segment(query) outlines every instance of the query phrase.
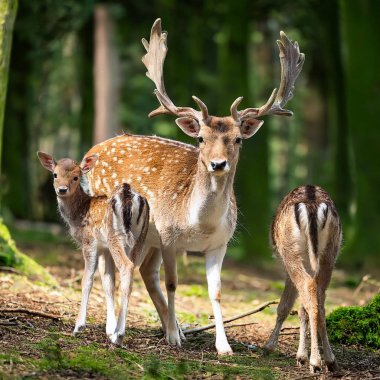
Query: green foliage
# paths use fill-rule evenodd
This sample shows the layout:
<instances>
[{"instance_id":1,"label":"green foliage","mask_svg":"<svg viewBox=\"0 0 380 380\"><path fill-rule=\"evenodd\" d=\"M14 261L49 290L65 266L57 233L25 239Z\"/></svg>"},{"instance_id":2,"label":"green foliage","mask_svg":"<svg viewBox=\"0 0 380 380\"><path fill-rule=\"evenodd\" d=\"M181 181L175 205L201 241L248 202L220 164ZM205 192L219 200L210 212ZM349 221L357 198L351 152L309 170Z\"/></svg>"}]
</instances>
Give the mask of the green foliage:
<instances>
[{"instance_id":1,"label":"green foliage","mask_svg":"<svg viewBox=\"0 0 380 380\"><path fill-rule=\"evenodd\" d=\"M340 307L333 311L327 318L327 326L331 342L352 345L358 345L376 349L380 349L380 293L374 297L370 303L362 307Z\"/></svg>"},{"instance_id":2,"label":"green foliage","mask_svg":"<svg viewBox=\"0 0 380 380\"><path fill-rule=\"evenodd\" d=\"M52 286L58 286L56 280L42 267L33 260L18 250L14 242L11 238L9 231L0 218L0 266L12 267L18 270L26 275L31 278L39 281L45 284Z\"/></svg>"}]
</instances>

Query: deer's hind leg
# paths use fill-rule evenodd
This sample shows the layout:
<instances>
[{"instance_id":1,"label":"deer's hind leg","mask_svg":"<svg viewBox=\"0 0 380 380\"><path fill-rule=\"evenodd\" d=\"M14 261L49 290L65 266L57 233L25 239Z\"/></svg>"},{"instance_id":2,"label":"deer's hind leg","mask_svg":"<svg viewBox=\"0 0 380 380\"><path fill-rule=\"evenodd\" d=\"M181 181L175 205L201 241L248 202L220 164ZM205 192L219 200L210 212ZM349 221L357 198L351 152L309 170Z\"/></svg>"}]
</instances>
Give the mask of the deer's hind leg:
<instances>
[{"instance_id":1,"label":"deer's hind leg","mask_svg":"<svg viewBox=\"0 0 380 380\"><path fill-rule=\"evenodd\" d=\"M124 338L126 325L126 320L130 295L132 290L134 269L136 267L129 257L128 252L125 250L130 248L125 246L125 240L123 236L114 234L116 235L109 236L108 243L111 254L120 273L120 280L121 298L119 314L115 330L110 337L111 342L117 345L121 346Z\"/></svg>"},{"instance_id":2,"label":"deer's hind leg","mask_svg":"<svg viewBox=\"0 0 380 380\"><path fill-rule=\"evenodd\" d=\"M297 297L297 290L289 276L286 277L285 287L278 306L277 311L277 315L276 324L267 342L264 347L264 354L268 354L274 350L277 344L282 325L284 321L285 321L291 310Z\"/></svg>"},{"instance_id":3,"label":"deer's hind leg","mask_svg":"<svg viewBox=\"0 0 380 380\"><path fill-rule=\"evenodd\" d=\"M115 284L115 264L111 255L107 249L101 249L99 256L99 271L106 299L107 311L106 334L109 336L113 334L115 330L116 325L115 308L114 302Z\"/></svg>"}]
</instances>

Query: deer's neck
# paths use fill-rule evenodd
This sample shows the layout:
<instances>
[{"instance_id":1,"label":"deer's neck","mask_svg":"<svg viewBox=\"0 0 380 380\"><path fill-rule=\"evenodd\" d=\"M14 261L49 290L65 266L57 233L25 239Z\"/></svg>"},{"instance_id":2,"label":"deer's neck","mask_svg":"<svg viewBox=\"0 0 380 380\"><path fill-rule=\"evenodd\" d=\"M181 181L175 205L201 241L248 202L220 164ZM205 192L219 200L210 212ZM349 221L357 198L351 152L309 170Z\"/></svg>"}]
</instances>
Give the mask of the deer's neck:
<instances>
[{"instance_id":1,"label":"deer's neck","mask_svg":"<svg viewBox=\"0 0 380 380\"><path fill-rule=\"evenodd\" d=\"M81 225L89 209L90 205L91 197L84 192L80 185L78 187L75 193L67 197L58 197L58 204L61 215L67 224L71 227L77 227Z\"/></svg>"},{"instance_id":2,"label":"deer's neck","mask_svg":"<svg viewBox=\"0 0 380 380\"><path fill-rule=\"evenodd\" d=\"M226 217L231 206L231 198L233 194L233 182L235 174L236 165L233 165L228 173L222 176L217 176L210 174L206 167L199 161L197 173L194 178L193 186L189 200L188 211L189 209L189 223L193 225L197 224L201 225L218 223Z\"/></svg>"}]
</instances>

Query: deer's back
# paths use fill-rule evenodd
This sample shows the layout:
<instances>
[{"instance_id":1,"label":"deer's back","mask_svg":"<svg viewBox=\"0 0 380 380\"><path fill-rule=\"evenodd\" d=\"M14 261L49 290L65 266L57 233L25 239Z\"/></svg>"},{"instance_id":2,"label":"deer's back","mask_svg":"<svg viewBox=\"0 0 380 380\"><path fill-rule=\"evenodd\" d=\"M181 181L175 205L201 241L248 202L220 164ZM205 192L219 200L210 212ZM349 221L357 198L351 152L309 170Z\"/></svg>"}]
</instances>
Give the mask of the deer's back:
<instances>
[{"instance_id":1,"label":"deer's back","mask_svg":"<svg viewBox=\"0 0 380 380\"><path fill-rule=\"evenodd\" d=\"M334 204L327 192L320 187L311 185L307 185L298 187L288 194L279 205L271 229L271 237L274 250L284 259L292 260L301 255L306 263L310 263L310 266L316 268L318 260L322 257L331 257L334 262L338 253L341 242L341 227L339 217Z\"/></svg>"}]
</instances>

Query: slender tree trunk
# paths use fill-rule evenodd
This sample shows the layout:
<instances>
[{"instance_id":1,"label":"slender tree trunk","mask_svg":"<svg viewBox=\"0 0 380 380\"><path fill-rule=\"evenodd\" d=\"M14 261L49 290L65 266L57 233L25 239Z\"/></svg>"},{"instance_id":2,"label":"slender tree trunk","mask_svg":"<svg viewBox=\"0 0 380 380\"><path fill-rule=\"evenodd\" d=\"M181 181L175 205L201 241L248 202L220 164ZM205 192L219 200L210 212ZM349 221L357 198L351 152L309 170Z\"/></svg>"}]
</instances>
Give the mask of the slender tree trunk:
<instances>
[{"instance_id":1,"label":"slender tree trunk","mask_svg":"<svg viewBox=\"0 0 380 380\"><path fill-rule=\"evenodd\" d=\"M17 0L2 0L0 4L0 176L2 172L1 162L2 150L3 125L8 79L8 71L10 58L10 54L12 41L13 27L17 11L18 4Z\"/></svg>"},{"instance_id":2,"label":"slender tree trunk","mask_svg":"<svg viewBox=\"0 0 380 380\"><path fill-rule=\"evenodd\" d=\"M93 143L95 144L113 136L117 132L118 122L117 114L118 108L117 108L119 97L119 63L115 44L113 40L113 24L111 16L107 6L100 4L95 7L95 66L94 70L95 88L95 127Z\"/></svg>"},{"instance_id":3,"label":"slender tree trunk","mask_svg":"<svg viewBox=\"0 0 380 380\"><path fill-rule=\"evenodd\" d=\"M346 69L348 126L351 140L353 154L355 187L355 203L351 209L354 213L355 223L353 234L346 230L346 244L345 255L341 258L354 265L358 263L365 263L369 266L375 262L380 263L380 236L379 232L380 220L380 202L379 191L380 185L379 164L378 160L380 143L379 122L380 96L380 57L378 50L380 31L380 24L378 18L380 11L380 2L376 0L341 0L341 9L344 40L346 44Z\"/></svg>"}]
</instances>

